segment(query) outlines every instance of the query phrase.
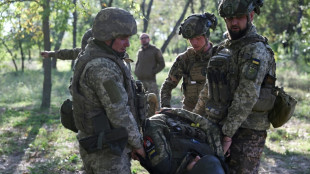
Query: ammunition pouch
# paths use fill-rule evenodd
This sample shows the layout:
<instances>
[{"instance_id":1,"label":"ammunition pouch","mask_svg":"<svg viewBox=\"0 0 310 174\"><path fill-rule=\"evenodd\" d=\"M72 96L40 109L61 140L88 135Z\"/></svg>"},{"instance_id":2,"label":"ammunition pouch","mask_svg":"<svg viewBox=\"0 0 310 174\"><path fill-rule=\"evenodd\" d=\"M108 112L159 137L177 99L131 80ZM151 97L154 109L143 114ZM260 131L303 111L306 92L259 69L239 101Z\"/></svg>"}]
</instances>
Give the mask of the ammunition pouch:
<instances>
[{"instance_id":1,"label":"ammunition pouch","mask_svg":"<svg viewBox=\"0 0 310 174\"><path fill-rule=\"evenodd\" d=\"M229 104L223 104L219 103L217 104L215 103L211 100L206 102L206 106L205 111L208 118L209 119L214 122L217 123L218 123L224 119L227 115L229 106Z\"/></svg>"},{"instance_id":2,"label":"ammunition pouch","mask_svg":"<svg viewBox=\"0 0 310 174\"><path fill-rule=\"evenodd\" d=\"M297 101L292 97L284 92L283 88L275 87L276 92L277 94L274 105L273 109L269 112L268 118L274 128L277 128L285 124L292 116L294 112Z\"/></svg>"},{"instance_id":3,"label":"ammunition pouch","mask_svg":"<svg viewBox=\"0 0 310 174\"><path fill-rule=\"evenodd\" d=\"M93 153L95 152L103 149L103 145L107 145L109 147L113 154L120 156L121 156L123 151L127 144L128 139L128 135L127 130L123 127L119 128L117 128L103 131L96 135L80 139L79 142L82 147L88 152L86 153Z\"/></svg>"},{"instance_id":4,"label":"ammunition pouch","mask_svg":"<svg viewBox=\"0 0 310 174\"><path fill-rule=\"evenodd\" d=\"M72 102L70 99L66 99L61 106L60 111L60 119L63 126L68 129L72 131L77 133L78 131L75 124L73 115Z\"/></svg>"}]
</instances>

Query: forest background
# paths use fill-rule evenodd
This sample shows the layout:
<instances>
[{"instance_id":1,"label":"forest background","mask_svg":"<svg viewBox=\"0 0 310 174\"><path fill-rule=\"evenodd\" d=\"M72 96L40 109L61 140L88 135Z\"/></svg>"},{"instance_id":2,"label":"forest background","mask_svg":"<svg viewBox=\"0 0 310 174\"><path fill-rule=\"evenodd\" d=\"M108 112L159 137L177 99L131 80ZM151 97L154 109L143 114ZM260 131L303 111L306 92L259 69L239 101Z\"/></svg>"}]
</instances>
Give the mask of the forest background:
<instances>
[{"instance_id":1,"label":"forest background","mask_svg":"<svg viewBox=\"0 0 310 174\"><path fill-rule=\"evenodd\" d=\"M137 20L138 28L138 34L131 37L128 53L131 59L136 60L136 53L140 47L139 34L146 32L150 34L151 42L162 50L166 64L165 69L157 75L157 81L159 88L165 79L175 57L189 46L189 42L178 35L178 29L181 22L190 14L208 12L214 13L218 18L219 23L215 31L211 31L210 40L215 44L219 44L226 29L224 21L217 13L218 0L96 0L92 1L80 0L0 0L0 163L0 173L81 173L82 165L78 152L77 142L73 133L63 128L59 121L59 107L63 100L71 97L67 88L72 74L72 62L54 59L43 59L40 55L40 51L47 50L69 49L80 46L81 37L92 25L95 15L103 8L112 6L124 8L132 13ZM292 0L288 1L276 0L265 0L260 15L255 16L254 23L259 33L267 37L270 45L274 51L277 64L277 85L284 87L286 91L298 100L294 116L287 124L280 128L268 130L268 137L266 147L264 151L260 173L310 173L310 45L310 0ZM180 88L174 89L172 102L175 107L179 107L181 98ZM147 173L134 161L132 172L137 173ZM132 69L136 68L132 63Z\"/></svg>"}]
</instances>

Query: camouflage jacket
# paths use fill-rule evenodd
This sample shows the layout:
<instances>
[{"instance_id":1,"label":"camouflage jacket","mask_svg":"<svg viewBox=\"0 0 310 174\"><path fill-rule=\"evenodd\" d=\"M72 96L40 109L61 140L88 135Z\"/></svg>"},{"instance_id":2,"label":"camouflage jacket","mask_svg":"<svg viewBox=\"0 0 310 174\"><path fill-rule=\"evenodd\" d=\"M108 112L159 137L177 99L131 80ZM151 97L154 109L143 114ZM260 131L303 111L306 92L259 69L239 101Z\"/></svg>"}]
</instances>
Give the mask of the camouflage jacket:
<instances>
[{"instance_id":1,"label":"camouflage jacket","mask_svg":"<svg viewBox=\"0 0 310 174\"><path fill-rule=\"evenodd\" d=\"M206 76L205 71L209 60L211 56L212 47L206 52L208 53L198 54L196 53L193 48L188 48L185 52L178 55L169 72L168 76L162 86L160 91L161 95L161 107L171 107L170 103L171 99L171 93L174 88L176 88L180 80L183 79L182 90L184 96L183 103L183 108L192 111L196 105L198 98L200 90L201 91L206 80Z\"/></svg>"},{"instance_id":2,"label":"camouflage jacket","mask_svg":"<svg viewBox=\"0 0 310 174\"><path fill-rule=\"evenodd\" d=\"M94 58L87 63L80 77L79 82L78 91L88 100L84 103L85 113L90 113L99 108L104 109L112 127L125 127L128 133L128 146L127 150L129 151L133 148L142 148L142 138L138 128L134 106L134 99L131 82L132 78L131 74L124 60L109 53L95 44L93 41L90 41L83 55L77 59L78 61L85 56ZM122 66L126 73L126 79L124 79L123 71L120 68L114 61L116 61ZM89 136L84 133L79 135L84 137ZM75 91L71 90L71 94ZM113 61L109 59L115 59Z\"/></svg>"},{"instance_id":3,"label":"camouflage jacket","mask_svg":"<svg viewBox=\"0 0 310 174\"><path fill-rule=\"evenodd\" d=\"M92 37L92 29L88 29L84 34L82 38L81 44L81 48L65 49L57 50L53 52L52 50L49 54L49 57L54 57L58 59L67 60L75 60L78 56L80 52L84 51L86 46L88 42L88 39Z\"/></svg>"},{"instance_id":4,"label":"camouflage jacket","mask_svg":"<svg viewBox=\"0 0 310 174\"><path fill-rule=\"evenodd\" d=\"M268 73L275 74L275 66L273 57L269 46L262 42L254 42L246 45L238 51L239 52L231 57L237 62L236 74L237 81L235 82L236 86L233 90L233 98L229 107L227 116L219 123L223 125L222 130L223 134L227 136L232 137L235 133L239 127L252 129L257 130L265 130L270 127L270 123L268 119L268 113L266 112L262 113L252 112L253 107L258 100L260 93L262 83L266 74ZM227 48L235 52L234 48L238 48L238 44L240 44L240 40L257 34L255 26L252 27L245 36L237 40L230 40L228 39L224 41L224 48ZM194 112L199 114L203 114L203 110L206 109L206 99L208 99L208 86L205 86L203 90L201 91L198 102L194 110ZM250 80L246 75L254 61L259 62L256 77Z\"/></svg>"}]
</instances>

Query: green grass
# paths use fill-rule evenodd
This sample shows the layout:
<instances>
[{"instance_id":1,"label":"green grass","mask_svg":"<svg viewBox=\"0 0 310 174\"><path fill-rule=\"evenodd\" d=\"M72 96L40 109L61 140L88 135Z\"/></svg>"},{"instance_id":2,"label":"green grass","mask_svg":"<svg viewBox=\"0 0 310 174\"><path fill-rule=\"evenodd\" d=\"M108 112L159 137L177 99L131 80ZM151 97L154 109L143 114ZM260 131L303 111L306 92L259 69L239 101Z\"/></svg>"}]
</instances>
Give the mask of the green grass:
<instances>
[{"instance_id":1,"label":"green grass","mask_svg":"<svg viewBox=\"0 0 310 174\"><path fill-rule=\"evenodd\" d=\"M58 71L53 71L52 76L53 84L52 88L51 109L44 111L39 109L41 103L43 78L43 70L28 70L23 73L2 72L0 80L0 158L1 156L0 165L4 163L2 159L14 158L15 162L25 164L24 168L14 166L10 166L5 169L0 169L0 173L74 173L82 170L82 162L79 155L77 141L74 133L64 128L59 121L59 107L63 100L71 97L68 90L70 78L72 74L69 67L70 63L59 61ZM262 165L260 171L272 171L269 173L310 173L308 165L310 160L310 107L309 74L298 74L294 72L288 72L283 69L279 68L278 73L279 84L283 85L286 91L298 100L298 103L294 115L290 121L282 127L277 129L271 128L268 132L266 147L263 154ZM166 66L164 70L157 75L157 82L159 87L163 83L173 62L166 62ZM171 103L176 106L180 106L182 95L180 88L181 81L179 85L172 93L173 97ZM148 173L136 161L132 161L132 173Z\"/></svg>"}]
</instances>

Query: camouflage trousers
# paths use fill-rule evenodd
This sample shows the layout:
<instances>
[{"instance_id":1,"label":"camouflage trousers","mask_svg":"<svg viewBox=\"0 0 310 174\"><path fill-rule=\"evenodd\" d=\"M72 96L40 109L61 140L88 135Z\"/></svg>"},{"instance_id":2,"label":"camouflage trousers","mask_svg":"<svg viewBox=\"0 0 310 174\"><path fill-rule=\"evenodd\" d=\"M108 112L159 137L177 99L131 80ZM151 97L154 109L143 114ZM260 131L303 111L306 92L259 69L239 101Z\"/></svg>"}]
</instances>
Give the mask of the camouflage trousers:
<instances>
[{"instance_id":1,"label":"camouflage trousers","mask_svg":"<svg viewBox=\"0 0 310 174\"><path fill-rule=\"evenodd\" d=\"M87 174L118 174L116 173L125 174L130 174L131 172L130 168L131 166L130 159L131 161L130 155L124 150L123 154L120 156L114 155L107 147L103 147L103 149L97 152L92 153L88 154L80 145L79 150L80 148L80 153L83 163L85 169Z\"/></svg>"},{"instance_id":2,"label":"camouflage trousers","mask_svg":"<svg viewBox=\"0 0 310 174\"><path fill-rule=\"evenodd\" d=\"M159 97L159 93L157 85L156 80L141 80L145 89L150 93L155 93L157 97L158 100ZM160 108L156 108L157 110ZM159 102L158 105L159 107Z\"/></svg>"},{"instance_id":3,"label":"camouflage trousers","mask_svg":"<svg viewBox=\"0 0 310 174\"><path fill-rule=\"evenodd\" d=\"M267 132L265 131L259 131L250 129L240 128L239 129L233 137L232 140L232 144L230 148L230 156L228 160L228 164L229 168L231 174L257 174L259 169L260 162L260 158L262 154L264 148L265 142L267 136Z\"/></svg>"}]
</instances>

